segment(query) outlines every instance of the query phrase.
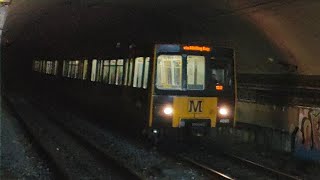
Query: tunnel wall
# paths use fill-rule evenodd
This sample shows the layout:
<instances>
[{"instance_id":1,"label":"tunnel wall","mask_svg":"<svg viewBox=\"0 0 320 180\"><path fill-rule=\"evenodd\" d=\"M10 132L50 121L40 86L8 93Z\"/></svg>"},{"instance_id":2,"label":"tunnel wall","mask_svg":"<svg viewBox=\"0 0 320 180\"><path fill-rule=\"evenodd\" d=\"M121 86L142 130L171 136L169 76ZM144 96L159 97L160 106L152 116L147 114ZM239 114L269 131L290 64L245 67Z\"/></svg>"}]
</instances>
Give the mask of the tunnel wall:
<instances>
[{"instance_id":1,"label":"tunnel wall","mask_svg":"<svg viewBox=\"0 0 320 180\"><path fill-rule=\"evenodd\" d=\"M304 159L308 159L320 161L320 107L293 106L289 107L269 105L265 105L247 102L237 102L237 126L233 132L234 141L252 143L275 150L293 153L296 156Z\"/></svg>"}]
</instances>

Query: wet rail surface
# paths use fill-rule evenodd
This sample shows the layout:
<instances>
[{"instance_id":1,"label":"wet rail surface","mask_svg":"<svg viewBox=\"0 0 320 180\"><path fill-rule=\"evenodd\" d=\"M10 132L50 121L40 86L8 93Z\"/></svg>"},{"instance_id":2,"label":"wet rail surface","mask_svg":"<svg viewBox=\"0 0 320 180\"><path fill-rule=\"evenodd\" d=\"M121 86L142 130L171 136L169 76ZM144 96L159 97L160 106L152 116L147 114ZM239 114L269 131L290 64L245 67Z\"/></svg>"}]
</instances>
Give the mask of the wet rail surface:
<instances>
[{"instance_id":1,"label":"wet rail surface","mask_svg":"<svg viewBox=\"0 0 320 180\"><path fill-rule=\"evenodd\" d=\"M11 109L14 109L15 114L19 117L19 119L29 133L32 138L36 140L38 147L43 155L47 157L46 160L49 164L52 169L54 178L59 179L68 179L76 177L74 171L81 172L86 167L81 167L87 163L92 163L92 159L98 162L94 162L93 165L96 164L101 165L99 166L87 168L91 169L95 168L100 170L95 173L99 172L103 172L103 176L106 178L117 179L144 179L116 162L107 155L100 151L91 144L82 138L76 135L70 131L65 127L49 118L46 120L43 118L40 120L47 121L48 119L48 124L52 123L57 125L61 131L58 135L52 135L54 136L61 137L60 134L64 133L68 135L69 140L71 136L70 146L74 146L71 148L82 149L89 152L90 159L79 159L77 160L83 163L79 165L79 170L71 170L74 172L69 172L67 171L73 168L64 168L69 165L62 167L61 164L61 159L57 161L57 156L59 156L59 148L57 148L56 155L52 155L53 153L48 151L48 144L44 144L37 136L34 129L25 121L30 121L30 119L26 120L23 114L21 115L18 108L16 111L16 104L12 103L12 99L6 98L10 105ZM84 174L91 174L93 179L95 175L101 178L101 174L94 174L95 172L89 172ZM43 131L51 131L40 126ZM68 157L70 161L76 161L72 157ZM80 144L81 147L77 147L74 143ZM73 164L66 161L64 164ZM58 146L55 141L53 146ZM81 173L79 173L79 177L82 177ZM64 150L60 149L60 154L62 150ZM43 111L42 113L46 115ZM63 145L60 146L63 147Z\"/></svg>"}]
</instances>

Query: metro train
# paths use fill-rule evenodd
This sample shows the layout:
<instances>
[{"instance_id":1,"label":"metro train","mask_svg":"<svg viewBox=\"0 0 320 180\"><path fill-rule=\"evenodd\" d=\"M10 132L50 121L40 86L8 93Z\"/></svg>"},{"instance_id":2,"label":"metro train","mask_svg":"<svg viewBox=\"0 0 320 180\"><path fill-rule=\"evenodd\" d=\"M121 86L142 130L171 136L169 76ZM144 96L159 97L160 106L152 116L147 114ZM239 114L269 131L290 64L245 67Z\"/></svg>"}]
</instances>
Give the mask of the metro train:
<instances>
[{"instance_id":1,"label":"metro train","mask_svg":"<svg viewBox=\"0 0 320 180\"><path fill-rule=\"evenodd\" d=\"M202 136L209 134L210 130L222 127L234 127L236 122L235 117L236 92L235 54L233 48L218 47L208 44L180 43L182 44L151 44L140 49L133 44L128 45L127 53L120 53L116 56L97 59L91 59L57 60L38 58L33 60L33 74L42 80L59 81L59 87L69 89L69 95L78 96L77 99L89 107L95 104L103 109L110 108L120 114L126 115L121 125L130 128L140 128L149 138L156 139L178 133L183 135ZM115 48L119 48L121 44L117 43Z\"/></svg>"}]
</instances>

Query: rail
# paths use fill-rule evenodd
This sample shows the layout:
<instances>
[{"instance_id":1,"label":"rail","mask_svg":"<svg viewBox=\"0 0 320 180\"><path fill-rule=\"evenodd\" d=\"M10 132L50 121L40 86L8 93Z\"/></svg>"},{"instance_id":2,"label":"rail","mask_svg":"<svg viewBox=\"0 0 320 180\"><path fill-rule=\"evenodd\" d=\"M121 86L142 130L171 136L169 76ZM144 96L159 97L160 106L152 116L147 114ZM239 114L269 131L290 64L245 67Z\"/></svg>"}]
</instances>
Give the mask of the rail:
<instances>
[{"instance_id":1,"label":"rail","mask_svg":"<svg viewBox=\"0 0 320 180\"><path fill-rule=\"evenodd\" d=\"M249 160L235 155L227 154L223 154L231 158L239 161L243 163L251 166L257 168L267 171L277 176L282 179L288 179L297 180L301 180L301 178L288 174L272 168L268 167L265 166L255 162Z\"/></svg>"},{"instance_id":2,"label":"rail","mask_svg":"<svg viewBox=\"0 0 320 180\"><path fill-rule=\"evenodd\" d=\"M195 161L189 158L181 156L178 156L185 161L186 161L196 166L209 172L214 176L219 179L233 180L235 179L231 177L218 171L211 168L205 165Z\"/></svg>"}]
</instances>

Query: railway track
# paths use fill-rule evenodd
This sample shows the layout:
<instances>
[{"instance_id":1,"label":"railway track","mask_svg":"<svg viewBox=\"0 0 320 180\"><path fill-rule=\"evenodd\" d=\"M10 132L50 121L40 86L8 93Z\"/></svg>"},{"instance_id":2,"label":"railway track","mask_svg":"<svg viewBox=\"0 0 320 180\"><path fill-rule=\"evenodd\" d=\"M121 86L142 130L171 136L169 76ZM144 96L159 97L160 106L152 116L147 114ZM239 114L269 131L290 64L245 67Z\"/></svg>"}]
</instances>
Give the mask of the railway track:
<instances>
[{"instance_id":1,"label":"railway track","mask_svg":"<svg viewBox=\"0 0 320 180\"><path fill-rule=\"evenodd\" d=\"M250 166L254 168L264 170L262 171L268 172L272 174L273 174L278 177L278 179L302 180L302 179L296 176L291 175L284 172L282 172L278 170L265 166L256 162L254 162L239 156L228 154L225 153L224 155L230 158L240 162L248 166Z\"/></svg>"},{"instance_id":2,"label":"railway track","mask_svg":"<svg viewBox=\"0 0 320 180\"><path fill-rule=\"evenodd\" d=\"M221 154L221 153L217 156L222 156L229 161L229 167L232 167L232 165L235 161L242 165L246 166L248 168L247 172L252 171L250 172L255 172L255 171L259 172L257 177L261 177L265 174L270 177L275 177L277 179L292 179L297 180L302 178L294 176L288 174L268 167L241 157L230 154L225 153ZM207 172L215 179L244 179L244 176L240 177L235 175L231 172L224 171L225 169L220 167L216 168L216 167L210 165L210 163L206 163L205 160L200 160L189 157L193 156L183 156L179 155L179 159L180 159L190 164L199 169L201 169ZM89 151L100 159L104 162L111 162L110 158L106 158L106 154L90 142L86 140L80 135L68 130L68 128L63 125L63 123L54 120L50 120L52 121L70 136L74 139L80 144L83 144ZM132 173L129 169L131 176L130 174L130 179L144 179L133 171ZM251 174L250 177L254 177L256 176ZM245 170L242 174L246 174ZM268 178L273 179L275 178ZM125 170L128 171L128 169ZM213 152L215 151L210 151Z\"/></svg>"},{"instance_id":3,"label":"railway track","mask_svg":"<svg viewBox=\"0 0 320 180\"><path fill-rule=\"evenodd\" d=\"M203 169L211 175L216 179L243 179L268 180L279 179L298 180L303 179L297 176L292 175L278 169L268 167L268 165L255 162L222 150L217 147L213 147L212 143L205 142L203 146L199 144L203 144L198 141L198 145L193 142L192 146L185 144L184 146L178 145L180 147L173 147L176 145L172 144L163 146L163 149L159 149L174 158L177 157L188 163L192 164L197 167ZM170 149L164 147L171 147ZM171 149L173 149L172 153Z\"/></svg>"},{"instance_id":4,"label":"railway track","mask_svg":"<svg viewBox=\"0 0 320 180\"><path fill-rule=\"evenodd\" d=\"M208 166L195 161L189 158L181 156L178 157L185 161L192 164L197 167L202 169L210 173L214 178L219 179L229 180L233 180L235 179L227 175L212 168L211 168Z\"/></svg>"},{"instance_id":5,"label":"railway track","mask_svg":"<svg viewBox=\"0 0 320 180\"><path fill-rule=\"evenodd\" d=\"M192 164L197 167L202 169L208 172L216 179L230 180L239 179L250 179L256 176L255 179L260 179L258 178L267 179L276 179L297 180L302 180L302 178L297 177L275 169L267 167L258 163L248 160L238 156L227 154L223 154L229 159L231 159L231 161L237 161L249 168L248 170L259 175L254 175L251 177L252 175L248 175L248 177L242 176L244 177L239 177L237 174L233 175L232 172L226 173L216 169L221 169L221 167L219 168L215 168L210 165L206 165L211 163L208 163L204 162L204 160L197 160L190 158L186 156L179 155L179 158L187 162ZM231 168L236 165L229 163L232 165L228 166ZM246 169L243 166L243 170Z\"/></svg>"},{"instance_id":6,"label":"railway track","mask_svg":"<svg viewBox=\"0 0 320 180\"><path fill-rule=\"evenodd\" d=\"M28 125L19 114L14 107L14 106L9 99L5 96L1 96L3 102L2 103L6 105L4 106L7 106L9 112L17 119L19 123L25 131L26 135L30 142L33 142L33 146L35 147L36 153L38 153L40 157L42 157L45 162L47 162L49 168L52 173L52 178L57 179L63 179L67 178L67 176L63 170L59 167L57 163L55 163L54 158L54 157L49 154L46 149L41 143L38 138L36 138L28 126Z\"/></svg>"},{"instance_id":7,"label":"railway track","mask_svg":"<svg viewBox=\"0 0 320 180\"><path fill-rule=\"evenodd\" d=\"M144 179L143 177L116 162L106 154L80 136L78 136L61 124L54 121L44 112L33 111L33 108L22 101L11 99L9 101L12 106L12 108L17 109L16 112L25 125L26 128L42 148L43 153L47 154L48 158L48 162L54 165L54 176L60 179L95 178L100 179ZM13 104L12 101L16 101Z\"/></svg>"}]
</instances>

